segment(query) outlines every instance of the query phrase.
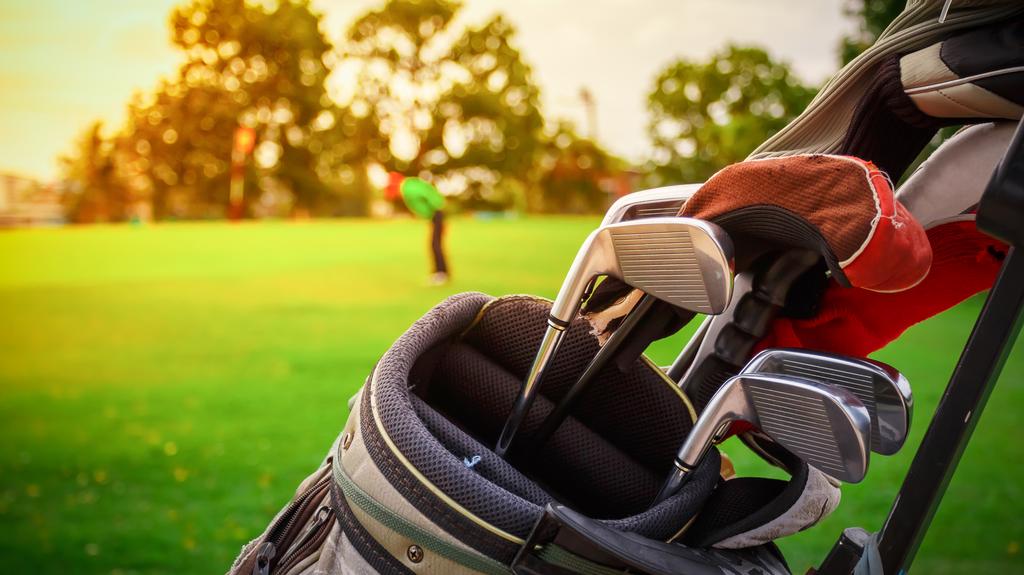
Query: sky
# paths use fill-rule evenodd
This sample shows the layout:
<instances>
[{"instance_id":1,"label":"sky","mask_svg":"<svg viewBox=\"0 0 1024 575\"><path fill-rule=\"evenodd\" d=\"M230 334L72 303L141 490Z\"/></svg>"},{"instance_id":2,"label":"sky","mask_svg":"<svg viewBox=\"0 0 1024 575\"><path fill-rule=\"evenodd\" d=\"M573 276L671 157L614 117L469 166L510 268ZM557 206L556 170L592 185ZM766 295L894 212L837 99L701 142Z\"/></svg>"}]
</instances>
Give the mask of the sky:
<instances>
[{"instance_id":1,"label":"sky","mask_svg":"<svg viewBox=\"0 0 1024 575\"><path fill-rule=\"evenodd\" d=\"M646 96L658 71L677 58L703 59L729 42L759 45L777 58L789 62L803 81L818 84L836 70L838 39L854 25L843 17L840 0L466 0L462 21L479 24L500 10L518 29L517 42L542 91L545 116L573 120L583 131L585 112L579 94L585 86L596 100L598 140L609 150L632 160L643 160L649 148L646 133ZM58 156L71 150L74 139L92 122L100 119L112 130L122 123L126 104L134 92L153 89L161 77L171 77L182 59L170 44L167 22L171 9L183 0L87 0L0 0L0 172L12 172L47 180L58 177ZM324 17L324 32L336 41L354 18L383 0L311 0Z\"/></svg>"}]
</instances>

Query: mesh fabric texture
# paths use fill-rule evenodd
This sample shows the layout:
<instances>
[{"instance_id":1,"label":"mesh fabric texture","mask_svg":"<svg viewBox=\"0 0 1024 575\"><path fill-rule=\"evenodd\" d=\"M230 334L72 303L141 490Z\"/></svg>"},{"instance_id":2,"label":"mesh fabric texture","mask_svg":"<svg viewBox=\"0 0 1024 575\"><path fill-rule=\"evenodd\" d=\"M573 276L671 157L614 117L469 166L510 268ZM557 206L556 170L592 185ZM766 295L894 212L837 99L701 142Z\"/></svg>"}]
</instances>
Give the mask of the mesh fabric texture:
<instances>
[{"instance_id":1,"label":"mesh fabric texture","mask_svg":"<svg viewBox=\"0 0 1024 575\"><path fill-rule=\"evenodd\" d=\"M627 373L606 366L574 406L573 417L596 432L607 441L628 453L638 464L658 472L672 459L693 423L681 398L667 379L646 362L638 359ZM494 302L462 340L500 364L517 380L516 393L527 373L546 327L546 319L550 303L535 298L511 297ZM563 343L547 371L540 388L540 396L554 402L558 401L578 378L599 349L597 341L589 332L590 326L585 320L576 319L567 331ZM526 441L546 414L540 406L536 413L532 412L520 432ZM499 421L494 434L484 438L488 441L495 440L503 422ZM501 413L503 419L511 405L510 401Z\"/></svg>"},{"instance_id":2,"label":"mesh fabric texture","mask_svg":"<svg viewBox=\"0 0 1024 575\"><path fill-rule=\"evenodd\" d=\"M684 537L682 542L693 547L707 547L727 538L765 524L790 509L800 497L805 486L808 472L806 464L801 464L791 481L751 477L736 478L722 483L705 504L704 508Z\"/></svg>"},{"instance_id":3,"label":"mesh fabric texture","mask_svg":"<svg viewBox=\"0 0 1024 575\"><path fill-rule=\"evenodd\" d=\"M877 214L875 197L866 177L864 167L857 162L826 155L803 155L783 158L738 163L725 168L714 175L686 203L681 215L712 221L729 212L757 205L775 206L807 219L812 226L820 230L838 260L847 260L862 247L871 231L871 223Z\"/></svg>"}]
</instances>

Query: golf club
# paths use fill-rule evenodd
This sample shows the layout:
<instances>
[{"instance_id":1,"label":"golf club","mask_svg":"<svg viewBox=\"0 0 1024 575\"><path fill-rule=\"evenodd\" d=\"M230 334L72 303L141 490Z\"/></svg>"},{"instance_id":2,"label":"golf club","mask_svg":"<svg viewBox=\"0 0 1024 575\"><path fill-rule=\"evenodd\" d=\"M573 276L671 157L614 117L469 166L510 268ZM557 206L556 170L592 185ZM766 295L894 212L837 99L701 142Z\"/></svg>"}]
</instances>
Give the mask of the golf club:
<instances>
[{"instance_id":1,"label":"golf club","mask_svg":"<svg viewBox=\"0 0 1024 575\"><path fill-rule=\"evenodd\" d=\"M657 299L645 293L637 302L588 365L579 379L566 393L553 410L542 423L534 437L534 446L540 446L555 432L564 420L571 406L601 369L609 362ZM656 188L633 193L622 197L608 209L602 225L661 216L676 216L686 201L704 184L689 184ZM732 245L722 248L732 259ZM724 278L731 284L731 274ZM724 230L721 235L726 236Z\"/></svg>"},{"instance_id":2,"label":"golf club","mask_svg":"<svg viewBox=\"0 0 1024 575\"><path fill-rule=\"evenodd\" d=\"M588 364L581 376L563 396L555 407L542 422L533 439L533 444L535 449L544 444L562 424L575 401L618 350L631 332L655 302L656 298L645 294L628 313L621 324L609 338L594 357Z\"/></svg>"},{"instance_id":3,"label":"golf club","mask_svg":"<svg viewBox=\"0 0 1024 575\"><path fill-rule=\"evenodd\" d=\"M567 329L593 284L594 278L601 275L616 277L631 286L673 305L701 313L719 313L727 305L731 295L731 242L717 226L700 220L680 217L658 217L605 225L592 232L580 249L552 306L546 330L536 356L496 445L495 452L503 458L535 398L538 386Z\"/></svg>"},{"instance_id":4,"label":"golf club","mask_svg":"<svg viewBox=\"0 0 1024 575\"><path fill-rule=\"evenodd\" d=\"M871 416L872 436L871 450L882 455L892 455L901 448L906 439L911 419L913 404L911 388L906 378L894 368L883 363L823 352L803 349L778 348L763 350L750 361L741 373L786 375L802 377L844 388L861 400Z\"/></svg>"},{"instance_id":5,"label":"golf club","mask_svg":"<svg viewBox=\"0 0 1024 575\"><path fill-rule=\"evenodd\" d=\"M857 482L863 479L868 467L870 432L870 417L866 408L854 395L845 389L798 377L748 373L732 377L716 392L687 437L674 462L675 468L656 498L655 505L678 491L715 442L722 440L734 421L744 421L756 426L775 441L826 474L842 481Z\"/></svg>"}]
</instances>

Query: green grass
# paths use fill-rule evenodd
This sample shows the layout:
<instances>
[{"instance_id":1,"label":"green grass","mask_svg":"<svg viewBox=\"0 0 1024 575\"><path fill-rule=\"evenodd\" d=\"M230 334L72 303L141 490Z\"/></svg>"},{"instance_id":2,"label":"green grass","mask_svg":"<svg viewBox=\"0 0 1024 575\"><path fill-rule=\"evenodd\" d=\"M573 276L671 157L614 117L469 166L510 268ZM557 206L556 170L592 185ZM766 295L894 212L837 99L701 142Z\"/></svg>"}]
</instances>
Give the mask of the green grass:
<instances>
[{"instance_id":1,"label":"green grass","mask_svg":"<svg viewBox=\"0 0 1024 575\"><path fill-rule=\"evenodd\" d=\"M451 225L449 240L456 281L442 288L426 287L426 231L421 221L342 221L309 223L201 224L8 231L0 234L0 497L0 559L5 572L158 573L224 572L242 544L261 530L303 477L313 470L346 418L345 401L360 385L374 361L409 324L446 295L472 289L494 294L525 292L553 296L572 254L596 220L560 218L484 222L458 218ZM1024 447L1018 437L1024 358L1014 352L918 557L916 573L1022 572ZM845 486L841 508L820 526L781 542L796 573L821 559L844 525L879 528L981 304L977 298L912 330L877 356L902 368L916 389L917 415L908 448L894 458L875 457L865 483ZM727 447L741 473L766 472L765 467L737 445ZM669 361L684 339L678 335L652 351L656 361Z\"/></svg>"}]
</instances>

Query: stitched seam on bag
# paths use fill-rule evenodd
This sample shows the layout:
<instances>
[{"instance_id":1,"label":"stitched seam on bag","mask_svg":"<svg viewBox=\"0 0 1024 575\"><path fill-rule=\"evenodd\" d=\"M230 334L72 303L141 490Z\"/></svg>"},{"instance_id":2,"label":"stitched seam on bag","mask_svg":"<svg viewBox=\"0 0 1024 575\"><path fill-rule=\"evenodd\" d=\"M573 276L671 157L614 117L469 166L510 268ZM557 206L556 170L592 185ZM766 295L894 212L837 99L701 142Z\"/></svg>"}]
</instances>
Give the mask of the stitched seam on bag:
<instances>
[{"instance_id":1,"label":"stitched seam on bag","mask_svg":"<svg viewBox=\"0 0 1024 575\"><path fill-rule=\"evenodd\" d=\"M440 518L450 527L453 523L461 528L460 523L465 523L453 517L450 508L441 504L433 497L429 497L409 480L406 469L387 455L374 457L374 454L387 454L386 447L377 433L377 429L370 421L374 415L364 410L361 417L361 425L365 442L372 459L388 480L398 489L400 493L414 504L422 512L426 506L428 512L428 518ZM477 542L477 534L470 531L460 529L460 533L470 542ZM369 395L367 393L366 408L369 402Z\"/></svg>"},{"instance_id":2,"label":"stitched seam on bag","mask_svg":"<svg viewBox=\"0 0 1024 575\"><path fill-rule=\"evenodd\" d=\"M992 113L979 110L955 97L952 96L944 90L938 90L933 93L971 112L979 115L979 117L988 118L994 117ZM985 92L996 98L1005 99L1000 96L989 91L979 86L975 86L976 88Z\"/></svg>"},{"instance_id":3,"label":"stitched seam on bag","mask_svg":"<svg viewBox=\"0 0 1024 575\"><path fill-rule=\"evenodd\" d=\"M343 495L336 492L338 485L333 485L330 491L333 503L338 511L337 518L359 555L376 564L371 566L376 569L387 568L388 572L403 575L414 575L412 571L387 552L358 522L353 516ZM371 558L367 559L366 553L372 554Z\"/></svg>"},{"instance_id":4,"label":"stitched seam on bag","mask_svg":"<svg viewBox=\"0 0 1024 575\"><path fill-rule=\"evenodd\" d=\"M538 558L549 564L564 568L583 575L617 575L628 571L612 568L597 564L575 554L557 545L551 544L542 547L534 553Z\"/></svg>"},{"instance_id":5,"label":"stitched seam on bag","mask_svg":"<svg viewBox=\"0 0 1024 575\"><path fill-rule=\"evenodd\" d=\"M438 496L427 486L422 481L429 481L429 478L419 479L403 462L394 457L386 457L393 472L399 469L404 473L399 473L403 486L414 490L418 495L427 493L431 494L430 501L432 510L438 513L445 514L455 513L461 519L470 521L475 525L475 521L458 512L449 502ZM375 437L378 441L377 446L386 453L392 453L391 447L384 437L384 432L380 430L374 425L374 431L378 432ZM372 417L375 424L377 423L377 414L373 408L373 390L371 389L370 401ZM451 503L460 504L453 499ZM410 487L415 484L418 488ZM467 514L472 513L467 510Z\"/></svg>"},{"instance_id":6,"label":"stitched seam on bag","mask_svg":"<svg viewBox=\"0 0 1024 575\"><path fill-rule=\"evenodd\" d=\"M407 469L393 460L379 435L375 425L370 420L373 416L369 406L370 390L365 390L361 408L360 425L365 445L372 461L398 492L428 517L439 524L448 531L458 533L460 540L477 550L488 555L511 558L518 546L508 548L512 543L506 545L504 540L496 541L494 537L448 507L442 504L431 494L422 490L418 484L414 485L410 480Z\"/></svg>"}]
</instances>

